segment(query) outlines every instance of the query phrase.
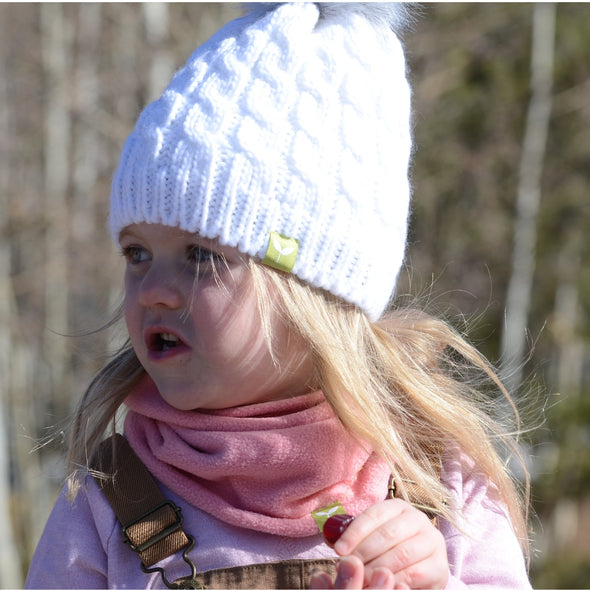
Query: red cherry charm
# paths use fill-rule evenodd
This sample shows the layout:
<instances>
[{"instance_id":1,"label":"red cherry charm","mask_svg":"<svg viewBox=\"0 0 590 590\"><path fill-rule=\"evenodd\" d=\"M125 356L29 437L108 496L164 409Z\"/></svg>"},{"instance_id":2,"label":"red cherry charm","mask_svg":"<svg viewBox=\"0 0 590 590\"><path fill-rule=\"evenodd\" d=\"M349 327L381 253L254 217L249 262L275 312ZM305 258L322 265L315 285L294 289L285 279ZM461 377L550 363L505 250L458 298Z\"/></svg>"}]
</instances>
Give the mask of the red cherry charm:
<instances>
[{"instance_id":1,"label":"red cherry charm","mask_svg":"<svg viewBox=\"0 0 590 590\"><path fill-rule=\"evenodd\" d=\"M354 519L354 517L347 514L336 514L327 519L323 527L323 533L326 543L331 547L333 547L343 533Z\"/></svg>"}]
</instances>

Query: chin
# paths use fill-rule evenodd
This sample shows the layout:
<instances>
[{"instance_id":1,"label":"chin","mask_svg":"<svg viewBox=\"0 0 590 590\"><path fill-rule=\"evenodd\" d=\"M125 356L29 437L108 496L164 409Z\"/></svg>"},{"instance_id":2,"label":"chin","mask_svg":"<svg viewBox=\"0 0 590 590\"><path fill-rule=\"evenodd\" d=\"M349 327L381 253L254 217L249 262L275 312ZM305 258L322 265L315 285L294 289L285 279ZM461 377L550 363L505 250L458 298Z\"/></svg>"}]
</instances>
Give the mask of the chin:
<instances>
[{"instance_id":1,"label":"chin","mask_svg":"<svg viewBox=\"0 0 590 590\"><path fill-rule=\"evenodd\" d=\"M161 387L156 383L161 398L170 406L178 410L185 411L195 410L201 407L201 405L195 397L194 393L183 393L179 391L177 387L175 388Z\"/></svg>"}]
</instances>

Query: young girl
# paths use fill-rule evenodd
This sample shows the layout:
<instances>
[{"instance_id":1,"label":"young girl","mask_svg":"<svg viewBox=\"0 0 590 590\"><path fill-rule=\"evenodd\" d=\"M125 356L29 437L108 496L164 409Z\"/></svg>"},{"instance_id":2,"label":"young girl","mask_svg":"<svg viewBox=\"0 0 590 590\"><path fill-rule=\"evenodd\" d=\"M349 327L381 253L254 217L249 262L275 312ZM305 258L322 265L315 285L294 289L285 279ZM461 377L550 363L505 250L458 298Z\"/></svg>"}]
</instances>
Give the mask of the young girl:
<instances>
[{"instance_id":1,"label":"young girl","mask_svg":"<svg viewBox=\"0 0 590 590\"><path fill-rule=\"evenodd\" d=\"M404 255L409 202L410 96L402 47L396 33L404 17L395 5L289 3L254 7L249 14L228 24L190 57L158 101L146 108L126 144L112 185L110 228L126 259L124 314L131 342L97 375L79 406L71 435L69 480L52 513L26 579L28 587L82 588L171 587L195 568L179 585L216 587L272 584L319 588L527 588L527 530L521 502L495 444L515 445L485 412L492 399L489 384L508 397L484 360L447 325L422 313L406 310L386 311ZM156 562L157 570L139 562L145 548L124 543L105 485L124 495L120 482L126 471L119 445L105 443L117 474L97 472L100 441L115 431L117 410L125 406L124 437L154 478L165 499L182 509L183 530L195 540ZM344 511L351 516L336 534L330 546L321 534L325 518ZM134 494L142 495L144 484L130 476ZM475 372L489 380L478 394Z\"/></svg>"}]
</instances>

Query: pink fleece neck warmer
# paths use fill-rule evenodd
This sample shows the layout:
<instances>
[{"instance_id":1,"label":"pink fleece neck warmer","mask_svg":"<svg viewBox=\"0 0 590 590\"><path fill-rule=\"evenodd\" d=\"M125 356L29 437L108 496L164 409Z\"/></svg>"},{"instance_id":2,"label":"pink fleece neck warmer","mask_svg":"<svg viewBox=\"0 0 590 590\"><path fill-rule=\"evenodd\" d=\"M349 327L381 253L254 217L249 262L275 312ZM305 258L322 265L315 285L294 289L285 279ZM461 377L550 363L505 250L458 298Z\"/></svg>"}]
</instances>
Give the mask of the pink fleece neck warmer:
<instances>
[{"instance_id":1,"label":"pink fleece neck warmer","mask_svg":"<svg viewBox=\"0 0 590 590\"><path fill-rule=\"evenodd\" d=\"M125 434L132 447L156 478L190 504L230 524L263 532L295 537L304 537L319 533L311 513L339 500L349 514L356 515L369 506L385 498L389 469L376 455L365 450L345 431L320 391L289 399L215 411L180 411L168 405L161 397L152 381L147 377L125 400L129 410L125 423Z\"/></svg>"}]
</instances>

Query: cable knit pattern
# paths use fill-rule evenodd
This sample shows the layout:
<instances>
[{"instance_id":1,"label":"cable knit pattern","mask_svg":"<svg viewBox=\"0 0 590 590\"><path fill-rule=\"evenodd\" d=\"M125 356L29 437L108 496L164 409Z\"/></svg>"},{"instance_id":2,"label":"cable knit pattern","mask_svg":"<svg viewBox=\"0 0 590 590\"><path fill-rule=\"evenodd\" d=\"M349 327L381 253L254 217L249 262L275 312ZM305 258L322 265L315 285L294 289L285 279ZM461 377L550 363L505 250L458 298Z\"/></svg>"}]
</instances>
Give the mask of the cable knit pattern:
<instances>
[{"instance_id":1,"label":"cable knit pattern","mask_svg":"<svg viewBox=\"0 0 590 590\"><path fill-rule=\"evenodd\" d=\"M139 222L160 223L213 238L262 260L272 231L299 240L299 253L292 272L312 285L323 288L361 307L374 320L381 314L389 301L404 255L409 199L407 171L411 147L409 118L410 95L401 43L385 23L376 25L355 9L327 10L324 17L314 3L287 3L234 20L194 52L159 99L144 110L126 143L112 185L110 228L115 240L126 225Z\"/></svg>"},{"instance_id":2,"label":"cable knit pattern","mask_svg":"<svg viewBox=\"0 0 590 590\"><path fill-rule=\"evenodd\" d=\"M386 497L389 469L374 453L365 451L343 428L321 392L314 393L289 399L215 411L179 411L166 404L148 378L125 400L129 410L125 423L125 434L130 444L151 473L187 502L227 523L257 531L292 537L305 537L319 534L311 513L339 501L353 516Z\"/></svg>"}]
</instances>

